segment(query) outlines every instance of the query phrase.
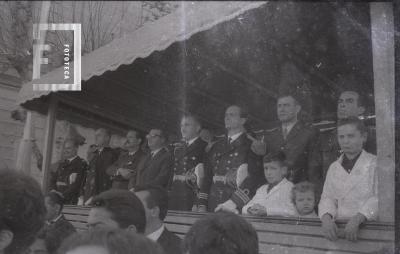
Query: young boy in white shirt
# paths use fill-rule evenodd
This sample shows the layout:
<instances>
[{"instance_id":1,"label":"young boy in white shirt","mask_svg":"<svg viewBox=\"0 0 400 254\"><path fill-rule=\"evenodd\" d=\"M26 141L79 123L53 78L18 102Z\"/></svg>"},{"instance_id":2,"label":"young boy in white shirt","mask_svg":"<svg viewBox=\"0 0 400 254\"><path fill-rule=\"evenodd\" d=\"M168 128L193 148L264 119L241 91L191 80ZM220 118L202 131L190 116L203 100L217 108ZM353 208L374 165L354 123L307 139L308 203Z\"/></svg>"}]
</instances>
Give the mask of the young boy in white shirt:
<instances>
[{"instance_id":1,"label":"young boy in white shirt","mask_svg":"<svg viewBox=\"0 0 400 254\"><path fill-rule=\"evenodd\" d=\"M337 227L335 223L336 218L349 220L345 227L345 236L347 240L356 241L360 224L367 220L373 220L377 219L378 209L378 195L376 169L376 156L363 150L363 145L366 141L367 137L367 130L362 121L357 118L349 118L338 122L338 142L343 152L339 159L331 164L328 170L326 179L324 184L323 191L319 205L319 215L321 219L323 231L326 238L333 241L337 240Z\"/></svg>"},{"instance_id":2,"label":"young boy in white shirt","mask_svg":"<svg viewBox=\"0 0 400 254\"><path fill-rule=\"evenodd\" d=\"M316 200L315 199L315 187L312 183L305 181L293 185L295 186L292 189L292 194L293 202L295 205L299 217L306 218L318 218L318 216L315 211Z\"/></svg>"},{"instance_id":3,"label":"young boy in white shirt","mask_svg":"<svg viewBox=\"0 0 400 254\"><path fill-rule=\"evenodd\" d=\"M242 214L246 214L264 216L270 215L281 216L296 216L297 212L292 201L292 197L291 193L293 184L285 178L287 174L288 170L286 162L285 163L286 158L283 152L274 153L266 155L263 160L264 168L264 174L268 183L259 188L251 201L242 208Z\"/></svg>"}]
</instances>

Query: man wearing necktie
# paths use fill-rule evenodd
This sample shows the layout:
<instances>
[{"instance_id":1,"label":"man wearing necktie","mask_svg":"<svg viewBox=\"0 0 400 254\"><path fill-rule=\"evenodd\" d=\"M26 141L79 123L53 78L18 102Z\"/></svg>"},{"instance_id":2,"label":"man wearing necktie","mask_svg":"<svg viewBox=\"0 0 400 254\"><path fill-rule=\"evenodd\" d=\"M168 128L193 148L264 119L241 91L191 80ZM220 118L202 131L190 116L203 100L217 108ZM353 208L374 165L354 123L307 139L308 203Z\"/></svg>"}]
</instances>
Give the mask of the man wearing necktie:
<instances>
[{"instance_id":1,"label":"man wearing necktie","mask_svg":"<svg viewBox=\"0 0 400 254\"><path fill-rule=\"evenodd\" d=\"M141 186L149 184L162 186L167 189L172 179L173 171L172 169L173 165L173 159L171 154L166 148L167 141L167 137L165 131L158 129L151 129L147 136L146 135L148 145L150 152L143 161L138 167L138 173L136 179L131 178L128 187L130 190L136 186Z\"/></svg>"},{"instance_id":2,"label":"man wearing necktie","mask_svg":"<svg viewBox=\"0 0 400 254\"><path fill-rule=\"evenodd\" d=\"M97 149L93 153L88 155L90 159L89 164L89 170L87 171L86 180L82 191L83 201L86 206L91 202L92 197L98 194L111 188L111 177L106 173L106 169L116 161L119 155L119 150L110 148L109 145L111 137L111 134L109 130L101 128L96 131L95 136L95 140Z\"/></svg>"},{"instance_id":3,"label":"man wearing necktie","mask_svg":"<svg viewBox=\"0 0 400 254\"><path fill-rule=\"evenodd\" d=\"M108 175L112 178L112 188L128 190L128 184L130 179L132 178L136 179L137 174L138 166L145 157L147 155L140 149L143 139L139 132L134 130L129 130L126 136L125 151L121 152L121 153L117 161L112 164L106 171Z\"/></svg>"},{"instance_id":4,"label":"man wearing necktie","mask_svg":"<svg viewBox=\"0 0 400 254\"><path fill-rule=\"evenodd\" d=\"M50 189L55 190L59 192L64 196L64 200L65 204L69 204L73 205L77 204L80 190L82 183L84 179L84 175L87 169L87 163L81 158L77 155L79 144L75 139L65 139L63 146L63 158L60 162L56 164L56 167L52 168L50 174Z\"/></svg>"},{"instance_id":5,"label":"man wearing necktie","mask_svg":"<svg viewBox=\"0 0 400 254\"><path fill-rule=\"evenodd\" d=\"M236 105L229 106L225 113L225 127L227 131L227 135L219 140L214 144L209 152L205 161L205 175L204 180L200 187L198 212L203 212L207 210L211 212L222 210L236 212L242 208L254 195L257 188L263 184L265 180L263 176L262 157L253 153L250 148L251 144L251 140L247 137L244 125L247 119L247 114L243 108Z\"/></svg>"},{"instance_id":6,"label":"man wearing necktie","mask_svg":"<svg viewBox=\"0 0 400 254\"><path fill-rule=\"evenodd\" d=\"M289 171L287 179L295 183L308 179L308 171L317 166L312 157L315 149L316 149L316 138L317 132L311 125L298 119L298 116L301 110L301 106L295 95L288 93L279 95L277 103L277 115L279 120L279 124L277 127L265 131L260 140L254 139L253 138L252 149L256 154L263 156L269 153L275 153L281 151L283 151L287 159Z\"/></svg>"},{"instance_id":7,"label":"man wearing necktie","mask_svg":"<svg viewBox=\"0 0 400 254\"><path fill-rule=\"evenodd\" d=\"M174 175L170 193L169 194L169 209L174 210L178 210L191 211L193 206L196 202L200 182L204 175L204 165L203 161L205 153L205 147L207 146L207 142L203 141L199 136L201 128L199 120L193 115L183 115L181 122L181 132L183 141L181 143L175 144L173 155L174 155Z\"/></svg>"}]
</instances>

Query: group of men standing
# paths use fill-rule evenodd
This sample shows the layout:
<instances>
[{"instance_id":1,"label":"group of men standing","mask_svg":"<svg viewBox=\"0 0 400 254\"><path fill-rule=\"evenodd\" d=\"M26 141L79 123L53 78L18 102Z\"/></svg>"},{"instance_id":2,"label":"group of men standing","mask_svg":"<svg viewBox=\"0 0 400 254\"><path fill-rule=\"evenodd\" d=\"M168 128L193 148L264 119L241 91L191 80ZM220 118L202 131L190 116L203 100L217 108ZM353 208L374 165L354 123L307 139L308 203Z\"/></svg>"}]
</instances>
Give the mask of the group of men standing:
<instances>
[{"instance_id":1,"label":"group of men standing","mask_svg":"<svg viewBox=\"0 0 400 254\"><path fill-rule=\"evenodd\" d=\"M133 190L144 185L157 185L169 190L169 209L201 212L222 210L227 211L239 211L254 195L258 187L264 184L262 157L268 154L283 151L287 160L289 171L287 178L294 183L306 180L314 182L320 194L330 164L340 156L340 150L337 140L336 127L320 131L316 130L312 124L302 121L299 116L302 106L294 94L281 94L277 101L277 115L279 123L275 128L267 130L258 135L253 135L244 127L248 117L247 110L239 105L230 105L225 112L225 123L226 135L213 142L212 146L200 137L201 123L195 115L184 115L181 120L182 141L168 146L166 133L161 129L151 129L145 139L138 131L132 130L127 132L125 149L113 149L109 147L111 134L108 130L101 128L96 131L96 143L88 150L88 163L77 155L78 145L73 139L67 139L64 144L64 161L60 162L51 172L51 187L63 193L68 204L89 204L93 196L111 188ZM338 120L345 118L364 115L365 109L364 100L357 91L347 90L341 93L338 99L337 110ZM375 134L371 127L365 149L371 153L376 153ZM144 141L147 141L148 152L142 149Z\"/></svg>"}]
</instances>

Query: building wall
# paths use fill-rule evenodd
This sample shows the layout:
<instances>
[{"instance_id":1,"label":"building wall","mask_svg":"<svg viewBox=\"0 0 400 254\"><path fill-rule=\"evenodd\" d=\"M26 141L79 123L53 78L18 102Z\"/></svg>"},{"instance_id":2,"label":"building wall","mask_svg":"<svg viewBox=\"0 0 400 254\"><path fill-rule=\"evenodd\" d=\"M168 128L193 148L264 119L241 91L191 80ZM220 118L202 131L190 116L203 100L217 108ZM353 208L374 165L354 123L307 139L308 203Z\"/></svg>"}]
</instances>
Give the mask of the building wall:
<instances>
[{"instance_id":1,"label":"building wall","mask_svg":"<svg viewBox=\"0 0 400 254\"><path fill-rule=\"evenodd\" d=\"M11 118L11 112L17 108L16 99L21 85L17 74L16 74L11 71L6 74L0 74L0 168L15 168L18 149L21 140L23 136L25 123ZM45 117L42 115L34 114L35 122L34 134L40 149L42 148L43 144ZM31 155L31 175L40 182L42 178L42 172L36 167L37 163L35 157Z\"/></svg>"}]
</instances>

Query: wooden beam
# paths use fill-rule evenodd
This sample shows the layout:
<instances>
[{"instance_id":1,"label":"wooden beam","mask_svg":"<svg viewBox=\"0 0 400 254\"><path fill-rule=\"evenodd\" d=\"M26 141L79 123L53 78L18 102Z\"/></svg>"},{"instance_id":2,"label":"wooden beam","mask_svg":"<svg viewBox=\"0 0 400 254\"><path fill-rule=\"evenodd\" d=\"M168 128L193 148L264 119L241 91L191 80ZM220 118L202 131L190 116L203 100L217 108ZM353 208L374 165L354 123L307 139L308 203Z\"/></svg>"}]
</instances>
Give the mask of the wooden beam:
<instances>
[{"instance_id":1,"label":"wooden beam","mask_svg":"<svg viewBox=\"0 0 400 254\"><path fill-rule=\"evenodd\" d=\"M394 70L395 59L394 58L394 27L392 3L388 2L381 2L379 3L370 3L372 46L374 81L375 98L377 149L377 166L378 178L379 200L379 219L382 221L394 221L394 198L395 190L394 186L395 172L395 166L394 121L395 117L394 110L395 93Z\"/></svg>"},{"instance_id":2,"label":"wooden beam","mask_svg":"<svg viewBox=\"0 0 400 254\"><path fill-rule=\"evenodd\" d=\"M44 137L43 164L42 169L43 167L43 174L42 187L44 192L46 193L49 187L50 169L51 161L52 157L53 145L55 126L58 103L57 97L54 94L50 94L50 102L47 115L45 129Z\"/></svg>"}]
</instances>

